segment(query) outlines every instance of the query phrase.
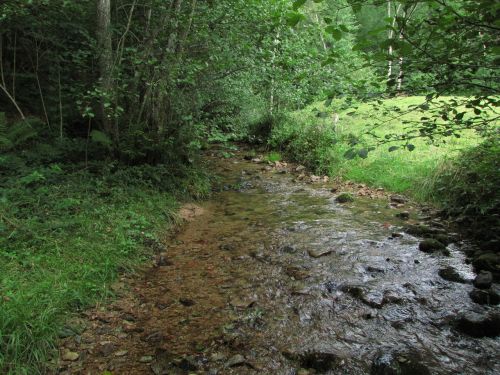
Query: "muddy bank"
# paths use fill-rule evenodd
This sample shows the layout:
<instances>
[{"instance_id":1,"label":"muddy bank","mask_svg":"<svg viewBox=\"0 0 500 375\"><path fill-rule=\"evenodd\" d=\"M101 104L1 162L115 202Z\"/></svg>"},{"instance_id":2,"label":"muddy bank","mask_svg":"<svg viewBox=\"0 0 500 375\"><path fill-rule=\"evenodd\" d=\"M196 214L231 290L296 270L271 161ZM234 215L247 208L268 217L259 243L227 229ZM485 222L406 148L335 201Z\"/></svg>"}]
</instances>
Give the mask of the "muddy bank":
<instances>
[{"instance_id":1,"label":"muddy bank","mask_svg":"<svg viewBox=\"0 0 500 375\"><path fill-rule=\"evenodd\" d=\"M121 297L111 305L89 311L72 325L78 329L70 330L61 347L63 358L59 365L59 373L174 374L308 374L321 373L344 374L494 374L500 371L497 354L500 346L497 338L500 322L494 298L499 294L486 275L473 285L476 276L466 262L457 237L449 232L444 224L416 209L402 197L356 185L349 186L308 174L296 166L281 163L272 166L257 160L244 160L244 152L234 158L223 159L217 153L208 159L222 177L212 201L186 208L184 214L188 220L180 232L166 243L164 252L155 259L155 266L136 277L124 279L118 289ZM346 191L351 199L338 199Z\"/></svg>"}]
</instances>

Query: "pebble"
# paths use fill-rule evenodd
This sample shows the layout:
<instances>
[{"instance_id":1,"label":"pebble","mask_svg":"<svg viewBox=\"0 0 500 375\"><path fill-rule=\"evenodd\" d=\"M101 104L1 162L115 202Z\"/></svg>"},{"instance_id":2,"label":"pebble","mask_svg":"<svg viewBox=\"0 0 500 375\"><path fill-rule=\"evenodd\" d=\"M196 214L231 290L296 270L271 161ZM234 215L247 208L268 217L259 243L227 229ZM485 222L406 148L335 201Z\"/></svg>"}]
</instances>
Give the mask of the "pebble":
<instances>
[{"instance_id":1,"label":"pebble","mask_svg":"<svg viewBox=\"0 0 500 375\"><path fill-rule=\"evenodd\" d=\"M68 361L76 361L79 357L79 353L74 352L70 351L66 351L63 355L62 358L63 360Z\"/></svg>"},{"instance_id":2,"label":"pebble","mask_svg":"<svg viewBox=\"0 0 500 375\"><path fill-rule=\"evenodd\" d=\"M239 354L232 356L226 363L225 366L229 368L229 367L233 367L243 365L245 362L245 358L243 355Z\"/></svg>"}]
</instances>

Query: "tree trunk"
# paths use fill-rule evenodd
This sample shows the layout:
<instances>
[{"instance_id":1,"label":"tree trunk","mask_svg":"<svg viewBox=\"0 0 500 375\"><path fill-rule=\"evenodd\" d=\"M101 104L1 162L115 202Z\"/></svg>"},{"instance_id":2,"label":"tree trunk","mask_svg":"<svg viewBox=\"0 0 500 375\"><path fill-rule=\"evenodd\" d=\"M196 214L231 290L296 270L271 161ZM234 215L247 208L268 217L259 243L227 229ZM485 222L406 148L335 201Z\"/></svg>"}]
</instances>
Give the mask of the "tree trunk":
<instances>
[{"instance_id":1,"label":"tree trunk","mask_svg":"<svg viewBox=\"0 0 500 375\"><path fill-rule=\"evenodd\" d=\"M393 51L393 47L391 43L389 46L388 52L389 56L388 68L388 72L387 76L389 81L391 80L392 74L393 63L392 59ZM389 30L388 35L388 40L392 40L394 36L394 34L393 27L394 29L396 23L396 19L399 13L400 7L401 9L401 4L399 4L395 12L394 18L392 22L392 28ZM387 12L388 18L391 18L391 12L392 2L389 0L388 3Z\"/></svg>"},{"instance_id":2,"label":"tree trunk","mask_svg":"<svg viewBox=\"0 0 500 375\"><path fill-rule=\"evenodd\" d=\"M118 140L118 131L117 127L110 117L106 110L106 103L111 104L111 98L113 94L113 83L112 79L113 61L112 39L111 26L111 5L110 0L98 0L97 7L97 16L98 20L97 31L97 37L99 56L99 67L101 83L101 87L103 91L103 96L101 99L101 117L104 130L115 142Z\"/></svg>"}]
</instances>

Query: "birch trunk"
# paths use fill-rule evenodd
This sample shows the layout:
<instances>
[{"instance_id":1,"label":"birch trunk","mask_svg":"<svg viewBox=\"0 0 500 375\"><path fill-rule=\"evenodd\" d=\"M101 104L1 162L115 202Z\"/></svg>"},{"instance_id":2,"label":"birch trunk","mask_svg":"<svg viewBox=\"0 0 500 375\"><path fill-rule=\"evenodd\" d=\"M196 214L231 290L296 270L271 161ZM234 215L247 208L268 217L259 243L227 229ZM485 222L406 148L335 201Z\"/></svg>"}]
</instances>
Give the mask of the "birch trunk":
<instances>
[{"instance_id":1,"label":"birch trunk","mask_svg":"<svg viewBox=\"0 0 500 375\"><path fill-rule=\"evenodd\" d=\"M104 93L104 94L101 100L101 114L103 126L106 133L112 137L115 142L118 138L118 131L117 127L107 114L105 104L107 101L111 102L110 98L113 93L113 84L112 80L113 60L112 40L111 27L111 5L110 0L98 0L97 7L97 16L98 20L97 27L97 37L99 56L99 67L101 82L101 87Z\"/></svg>"}]
</instances>

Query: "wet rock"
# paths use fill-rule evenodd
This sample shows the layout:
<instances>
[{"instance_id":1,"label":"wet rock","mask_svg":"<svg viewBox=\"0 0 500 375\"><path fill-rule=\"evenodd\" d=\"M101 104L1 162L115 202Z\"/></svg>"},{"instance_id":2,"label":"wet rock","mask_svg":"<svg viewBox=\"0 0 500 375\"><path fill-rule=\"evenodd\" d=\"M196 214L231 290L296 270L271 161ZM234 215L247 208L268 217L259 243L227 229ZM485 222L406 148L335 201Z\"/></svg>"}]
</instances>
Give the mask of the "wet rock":
<instances>
[{"instance_id":1,"label":"wet rock","mask_svg":"<svg viewBox=\"0 0 500 375\"><path fill-rule=\"evenodd\" d=\"M361 298L360 298L362 302L371 307L376 308L382 308L386 301L385 300L384 295L382 292L376 291L371 291L362 294Z\"/></svg>"},{"instance_id":2,"label":"wet rock","mask_svg":"<svg viewBox=\"0 0 500 375\"><path fill-rule=\"evenodd\" d=\"M317 250L311 249L307 251L309 255L310 256L314 258L319 258L324 256L329 255L333 252L333 249L329 249Z\"/></svg>"},{"instance_id":3,"label":"wet rock","mask_svg":"<svg viewBox=\"0 0 500 375\"><path fill-rule=\"evenodd\" d=\"M220 353L213 353L210 357L210 361L214 362L218 362L223 361L227 358L226 357L224 354Z\"/></svg>"},{"instance_id":4,"label":"wet rock","mask_svg":"<svg viewBox=\"0 0 500 375\"><path fill-rule=\"evenodd\" d=\"M429 236L436 233L435 229L425 225L407 225L404 229L406 233L416 236Z\"/></svg>"},{"instance_id":5,"label":"wet rock","mask_svg":"<svg viewBox=\"0 0 500 375\"><path fill-rule=\"evenodd\" d=\"M474 312L466 312L457 317L454 322L455 327L461 332L467 335L478 338L485 337L497 337L500 333L500 313L496 312L492 312L485 315Z\"/></svg>"},{"instance_id":6,"label":"wet rock","mask_svg":"<svg viewBox=\"0 0 500 375\"><path fill-rule=\"evenodd\" d=\"M304 369L312 369L320 373L328 372L336 368L344 358L343 359L344 355L337 353L322 351L309 351L302 353L297 353L286 351L282 353L289 360L298 362L300 367Z\"/></svg>"},{"instance_id":7,"label":"wet rock","mask_svg":"<svg viewBox=\"0 0 500 375\"><path fill-rule=\"evenodd\" d=\"M354 197L351 193L343 192L345 193L340 193L335 199L337 203L347 203L352 202L354 201Z\"/></svg>"},{"instance_id":8,"label":"wet rock","mask_svg":"<svg viewBox=\"0 0 500 375\"><path fill-rule=\"evenodd\" d=\"M395 215L398 218L402 220L409 220L410 216L410 213L407 211L402 211L404 212L400 212Z\"/></svg>"},{"instance_id":9,"label":"wet rock","mask_svg":"<svg viewBox=\"0 0 500 375\"><path fill-rule=\"evenodd\" d=\"M447 267L443 268L438 271L439 276L445 280L460 283L466 283L466 279L465 281L460 274L452 267Z\"/></svg>"},{"instance_id":10,"label":"wet rock","mask_svg":"<svg viewBox=\"0 0 500 375\"><path fill-rule=\"evenodd\" d=\"M306 269L294 266L290 266L285 268L285 273L289 276L296 280L302 280L306 279L310 276L310 272Z\"/></svg>"},{"instance_id":11,"label":"wet rock","mask_svg":"<svg viewBox=\"0 0 500 375\"><path fill-rule=\"evenodd\" d=\"M169 375L173 373L172 371L174 366L172 365L173 356L164 349L157 349L153 360L151 363L150 367L152 371L155 375Z\"/></svg>"},{"instance_id":12,"label":"wet rock","mask_svg":"<svg viewBox=\"0 0 500 375\"><path fill-rule=\"evenodd\" d=\"M111 342L101 342L99 347L98 350L99 355L106 357L113 353L115 349L115 344Z\"/></svg>"},{"instance_id":13,"label":"wet rock","mask_svg":"<svg viewBox=\"0 0 500 375\"><path fill-rule=\"evenodd\" d=\"M371 266L367 266L369 267L366 267L366 271L372 273L385 273L385 271L384 269Z\"/></svg>"},{"instance_id":14,"label":"wet rock","mask_svg":"<svg viewBox=\"0 0 500 375\"><path fill-rule=\"evenodd\" d=\"M183 306L190 307L196 304L197 303L193 300L188 298L180 298L179 301L179 303L183 305Z\"/></svg>"},{"instance_id":15,"label":"wet rock","mask_svg":"<svg viewBox=\"0 0 500 375\"><path fill-rule=\"evenodd\" d=\"M472 262L473 265L478 272L482 270L499 273L500 269L500 254L496 254L487 252L489 253L483 253L477 256Z\"/></svg>"},{"instance_id":16,"label":"wet rock","mask_svg":"<svg viewBox=\"0 0 500 375\"><path fill-rule=\"evenodd\" d=\"M149 363L153 361L153 357L148 355L149 356L142 356L139 360L140 363Z\"/></svg>"},{"instance_id":17,"label":"wet rock","mask_svg":"<svg viewBox=\"0 0 500 375\"><path fill-rule=\"evenodd\" d=\"M62 359L65 361L70 361L72 362L78 360L79 356L80 357L79 353L75 352L74 352L67 350L67 352L66 350L62 356Z\"/></svg>"},{"instance_id":18,"label":"wet rock","mask_svg":"<svg viewBox=\"0 0 500 375\"><path fill-rule=\"evenodd\" d=\"M453 238L445 234L437 233L431 235L432 238L444 244L444 245L448 245L455 241L453 239Z\"/></svg>"},{"instance_id":19,"label":"wet rock","mask_svg":"<svg viewBox=\"0 0 500 375\"><path fill-rule=\"evenodd\" d=\"M334 187L330 189L330 192L333 193L337 193L338 192L338 188Z\"/></svg>"},{"instance_id":20,"label":"wet rock","mask_svg":"<svg viewBox=\"0 0 500 375\"><path fill-rule=\"evenodd\" d=\"M472 290L469 294L470 297L475 303L483 305L498 305L500 302L500 294L497 286L493 286L491 289L487 290L476 289Z\"/></svg>"},{"instance_id":21,"label":"wet rock","mask_svg":"<svg viewBox=\"0 0 500 375\"><path fill-rule=\"evenodd\" d=\"M164 337L162 333L158 331L157 331L150 334L146 334L141 337L141 340L147 342L151 344L156 344L161 343L164 339Z\"/></svg>"},{"instance_id":22,"label":"wet rock","mask_svg":"<svg viewBox=\"0 0 500 375\"><path fill-rule=\"evenodd\" d=\"M236 246L234 244L228 243L227 244L223 244L219 246L220 249L225 251L229 251L232 252L236 250Z\"/></svg>"},{"instance_id":23,"label":"wet rock","mask_svg":"<svg viewBox=\"0 0 500 375\"><path fill-rule=\"evenodd\" d=\"M113 354L117 357L122 357L128 354L128 351L126 350L121 350L116 352Z\"/></svg>"},{"instance_id":24,"label":"wet rock","mask_svg":"<svg viewBox=\"0 0 500 375\"><path fill-rule=\"evenodd\" d=\"M394 203L398 203L403 204L407 202L408 200L407 198L401 195L391 195L390 197L390 201Z\"/></svg>"},{"instance_id":25,"label":"wet rock","mask_svg":"<svg viewBox=\"0 0 500 375\"><path fill-rule=\"evenodd\" d=\"M491 272L487 271L480 271L480 272L476 277L473 282L473 283L476 288L483 289L487 289L491 287L493 281L493 277Z\"/></svg>"},{"instance_id":26,"label":"wet rock","mask_svg":"<svg viewBox=\"0 0 500 375\"><path fill-rule=\"evenodd\" d=\"M180 369L187 372L195 371L197 370L199 366L196 360L193 356L186 356L182 358L174 361L175 365Z\"/></svg>"},{"instance_id":27,"label":"wet rock","mask_svg":"<svg viewBox=\"0 0 500 375\"><path fill-rule=\"evenodd\" d=\"M393 232L391 235L392 238L398 238L403 237L403 234L401 233Z\"/></svg>"},{"instance_id":28,"label":"wet rock","mask_svg":"<svg viewBox=\"0 0 500 375\"><path fill-rule=\"evenodd\" d=\"M305 170L306 168L305 166L301 165L300 165L296 167L295 170L297 172L301 172Z\"/></svg>"},{"instance_id":29,"label":"wet rock","mask_svg":"<svg viewBox=\"0 0 500 375\"><path fill-rule=\"evenodd\" d=\"M253 155L249 154L247 154L243 156L244 160L250 161L254 158Z\"/></svg>"},{"instance_id":30,"label":"wet rock","mask_svg":"<svg viewBox=\"0 0 500 375\"><path fill-rule=\"evenodd\" d=\"M420 242L419 246L419 250L426 253L432 253L445 250L446 246L440 242L432 238L427 238Z\"/></svg>"},{"instance_id":31,"label":"wet rock","mask_svg":"<svg viewBox=\"0 0 500 375\"><path fill-rule=\"evenodd\" d=\"M256 300L254 299L241 299L237 297L234 297L236 298L231 299L230 304L234 307L235 307L239 309L245 309L253 306L256 302Z\"/></svg>"},{"instance_id":32,"label":"wet rock","mask_svg":"<svg viewBox=\"0 0 500 375\"><path fill-rule=\"evenodd\" d=\"M246 362L244 355L238 354L232 357L226 362L225 367L229 368L232 367L241 366L245 364Z\"/></svg>"},{"instance_id":33,"label":"wet rock","mask_svg":"<svg viewBox=\"0 0 500 375\"><path fill-rule=\"evenodd\" d=\"M62 339L72 337L76 335L77 333L70 327L64 326L66 327L63 327L59 330L58 337Z\"/></svg>"},{"instance_id":34,"label":"wet rock","mask_svg":"<svg viewBox=\"0 0 500 375\"><path fill-rule=\"evenodd\" d=\"M363 288L359 286L355 285L344 285L341 289L344 293L348 293L349 294L353 297L357 298L361 298L363 297L365 292Z\"/></svg>"},{"instance_id":35,"label":"wet rock","mask_svg":"<svg viewBox=\"0 0 500 375\"><path fill-rule=\"evenodd\" d=\"M373 362L370 374L373 375L430 375L431 373L429 369L423 364L421 356L417 353L381 353L376 356Z\"/></svg>"},{"instance_id":36,"label":"wet rock","mask_svg":"<svg viewBox=\"0 0 500 375\"><path fill-rule=\"evenodd\" d=\"M174 264L169 260L165 254L161 254L157 257L156 261L156 265L159 267L170 266Z\"/></svg>"},{"instance_id":37,"label":"wet rock","mask_svg":"<svg viewBox=\"0 0 500 375\"><path fill-rule=\"evenodd\" d=\"M295 253L297 250L296 246L292 245L286 245L281 248L282 253L283 252L288 253Z\"/></svg>"},{"instance_id":38,"label":"wet rock","mask_svg":"<svg viewBox=\"0 0 500 375\"><path fill-rule=\"evenodd\" d=\"M328 281L324 283L325 290L326 289L329 293L333 293L336 289L338 284L333 281Z\"/></svg>"}]
</instances>

